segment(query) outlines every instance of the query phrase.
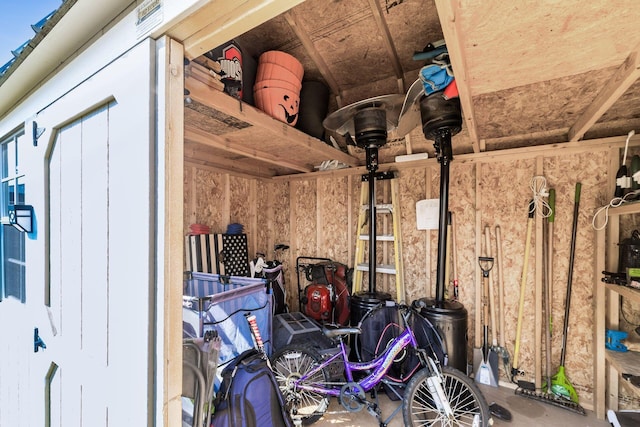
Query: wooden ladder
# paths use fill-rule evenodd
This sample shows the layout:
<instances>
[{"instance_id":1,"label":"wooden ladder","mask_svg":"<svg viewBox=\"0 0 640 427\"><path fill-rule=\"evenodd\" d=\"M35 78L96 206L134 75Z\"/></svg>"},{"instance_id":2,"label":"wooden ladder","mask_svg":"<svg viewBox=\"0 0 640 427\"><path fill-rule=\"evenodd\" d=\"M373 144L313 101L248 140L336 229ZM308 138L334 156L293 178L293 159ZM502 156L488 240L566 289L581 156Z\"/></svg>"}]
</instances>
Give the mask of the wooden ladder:
<instances>
[{"instance_id":1,"label":"wooden ladder","mask_svg":"<svg viewBox=\"0 0 640 427\"><path fill-rule=\"evenodd\" d=\"M391 202L376 203L375 207L376 215L390 215L392 220L391 234L383 234L376 232L375 240L382 243L382 252L383 264L376 264L376 273L395 276L396 294L396 302L405 303L405 293L402 254L402 243L400 229L400 211L398 181L393 173L389 172L376 174L376 181L389 184L391 196ZM370 241L368 222L369 218L369 188L368 184L369 176L365 174L362 178L362 183L360 199L360 210L358 220L354 268L353 293L362 292L363 271L369 271L369 265L365 258L366 243ZM393 263L385 263L388 258L388 246L393 242Z\"/></svg>"}]
</instances>

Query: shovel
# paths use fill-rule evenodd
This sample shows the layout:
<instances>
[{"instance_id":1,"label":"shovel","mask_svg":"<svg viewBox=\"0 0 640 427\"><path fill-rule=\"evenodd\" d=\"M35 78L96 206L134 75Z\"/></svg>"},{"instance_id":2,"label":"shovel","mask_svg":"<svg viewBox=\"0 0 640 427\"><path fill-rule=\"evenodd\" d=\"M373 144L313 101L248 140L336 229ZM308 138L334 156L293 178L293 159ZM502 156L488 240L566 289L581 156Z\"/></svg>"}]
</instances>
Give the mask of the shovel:
<instances>
[{"instance_id":1,"label":"shovel","mask_svg":"<svg viewBox=\"0 0 640 427\"><path fill-rule=\"evenodd\" d=\"M489 340L489 308L487 300L489 296L489 273L493 266L494 259L490 257L479 257L479 264L482 271L483 279L483 335L482 358L480 365L475 374L474 380L479 383L496 387L498 386L498 355L490 349Z\"/></svg>"},{"instance_id":2,"label":"shovel","mask_svg":"<svg viewBox=\"0 0 640 427\"><path fill-rule=\"evenodd\" d=\"M498 339L497 337L498 323L496 319L496 305L494 296L495 294L494 285L494 281L492 277L489 277L489 286L488 290L489 296L488 301L490 312L490 317L491 321L490 325L491 337L492 337L490 350L498 355L501 354L498 348ZM490 226L485 226L485 232L486 254L489 257L493 257L492 252L490 230Z\"/></svg>"},{"instance_id":3,"label":"shovel","mask_svg":"<svg viewBox=\"0 0 640 427\"><path fill-rule=\"evenodd\" d=\"M498 284L499 306L498 314L499 320L499 345L496 349L497 353L502 356L504 369L508 377L509 376L511 363L510 360L510 356L505 344L506 336L504 313L504 281L502 248L501 231L500 226L495 226L497 252L498 274Z\"/></svg>"}]
</instances>

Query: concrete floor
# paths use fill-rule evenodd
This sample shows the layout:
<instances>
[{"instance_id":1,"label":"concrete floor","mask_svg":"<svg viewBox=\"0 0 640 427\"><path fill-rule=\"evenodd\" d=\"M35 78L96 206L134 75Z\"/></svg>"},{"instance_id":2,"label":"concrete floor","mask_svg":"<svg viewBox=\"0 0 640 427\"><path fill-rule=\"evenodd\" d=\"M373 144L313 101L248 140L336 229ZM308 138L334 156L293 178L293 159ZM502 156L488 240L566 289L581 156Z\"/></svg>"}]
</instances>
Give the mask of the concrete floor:
<instances>
[{"instance_id":1,"label":"concrete floor","mask_svg":"<svg viewBox=\"0 0 640 427\"><path fill-rule=\"evenodd\" d=\"M515 395L513 389L502 386L497 388L483 385L479 385L488 403L495 402L510 411L513 419L509 422L494 418L493 426L516 427L542 426L547 427L610 427L609 421L597 419L592 411L587 410L587 415L585 416L525 397ZM321 419L312 425L318 427L354 427L377 426L376 419L365 410L355 413L348 412L338 403L336 399L332 399L329 409ZM388 418L401 403L401 401L391 401L385 394L380 394L379 400L382 411L383 418ZM388 423L389 427L403 427L402 412L400 411Z\"/></svg>"}]
</instances>

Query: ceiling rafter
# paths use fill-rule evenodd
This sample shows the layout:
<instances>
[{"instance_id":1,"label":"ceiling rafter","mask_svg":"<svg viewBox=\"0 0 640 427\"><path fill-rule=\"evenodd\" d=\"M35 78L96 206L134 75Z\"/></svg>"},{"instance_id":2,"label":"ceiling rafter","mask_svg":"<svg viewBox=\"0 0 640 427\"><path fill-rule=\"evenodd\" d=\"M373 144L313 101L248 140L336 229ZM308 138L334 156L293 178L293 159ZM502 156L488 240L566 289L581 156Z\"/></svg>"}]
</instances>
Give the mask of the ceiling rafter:
<instances>
[{"instance_id":1,"label":"ceiling rafter","mask_svg":"<svg viewBox=\"0 0 640 427\"><path fill-rule=\"evenodd\" d=\"M315 47L309 35L301 26L296 14L292 9L284 14L285 19L292 29L302 44L308 54L331 89L331 91L335 94L341 95L340 87L325 61L324 60Z\"/></svg>"},{"instance_id":2,"label":"ceiling rafter","mask_svg":"<svg viewBox=\"0 0 640 427\"><path fill-rule=\"evenodd\" d=\"M640 45L635 48L616 71L612 77L604 86L593 101L570 129L568 135L568 141L577 141L584 137L585 133L590 129L627 90L640 76Z\"/></svg>"},{"instance_id":3,"label":"ceiling rafter","mask_svg":"<svg viewBox=\"0 0 640 427\"><path fill-rule=\"evenodd\" d=\"M475 153L481 152L479 143L474 110L469 83L469 79L464 51L464 47L463 32L457 19L457 15L458 3L450 0L434 0L449 54L457 85L463 113L463 117Z\"/></svg>"},{"instance_id":4,"label":"ceiling rafter","mask_svg":"<svg viewBox=\"0 0 640 427\"><path fill-rule=\"evenodd\" d=\"M391 34L382 13L382 9L378 0L368 0L371 10L372 10L374 19L383 37L383 41L396 77L401 83L403 93L407 85L404 80L404 75L398 54L394 45Z\"/></svg>"}]
</instances>

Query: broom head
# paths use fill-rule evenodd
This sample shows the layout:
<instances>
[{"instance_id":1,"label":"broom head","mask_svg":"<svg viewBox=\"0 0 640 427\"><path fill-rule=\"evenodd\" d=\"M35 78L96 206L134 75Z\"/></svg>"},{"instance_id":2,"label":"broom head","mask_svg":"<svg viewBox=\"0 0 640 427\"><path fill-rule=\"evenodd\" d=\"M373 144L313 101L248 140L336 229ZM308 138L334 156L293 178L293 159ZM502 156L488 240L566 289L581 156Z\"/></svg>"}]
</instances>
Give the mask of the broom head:
<instances>
[{"instance_id":1,"label":"broom head","mask_svg":"<svg viewBox=\"0 0 640 427\"><path fill-rule=\"evenodd\" d=\"M574 388L566 376L564 366L560 366L557 373L552 377L551 382L551 389L552 393L560 397L573 401L574 403L578 403L578 397L576 392Z\"/></svg>"}]
</instances>

